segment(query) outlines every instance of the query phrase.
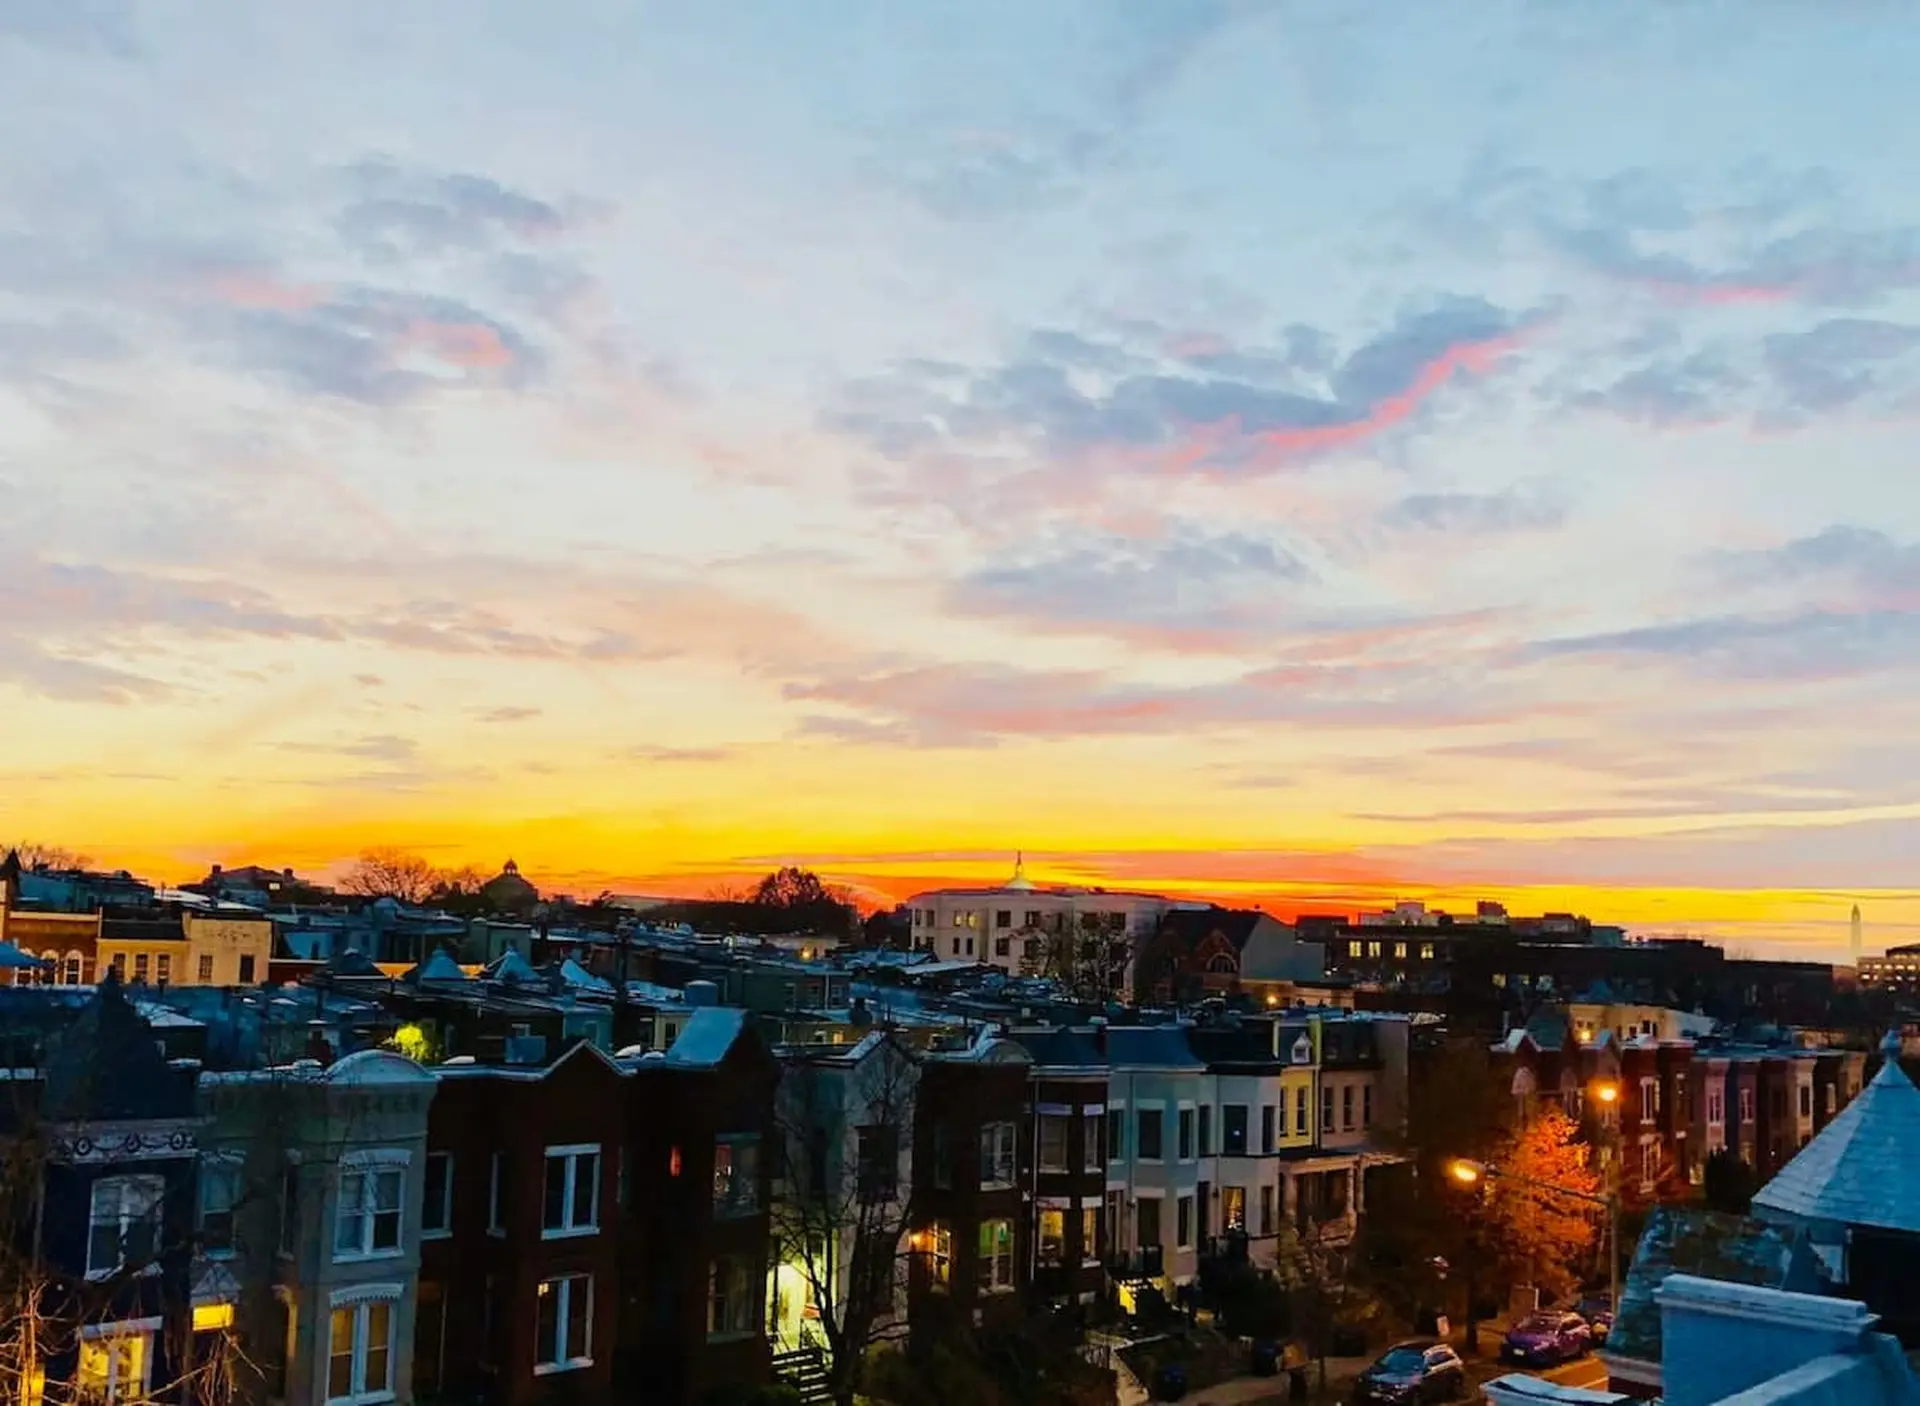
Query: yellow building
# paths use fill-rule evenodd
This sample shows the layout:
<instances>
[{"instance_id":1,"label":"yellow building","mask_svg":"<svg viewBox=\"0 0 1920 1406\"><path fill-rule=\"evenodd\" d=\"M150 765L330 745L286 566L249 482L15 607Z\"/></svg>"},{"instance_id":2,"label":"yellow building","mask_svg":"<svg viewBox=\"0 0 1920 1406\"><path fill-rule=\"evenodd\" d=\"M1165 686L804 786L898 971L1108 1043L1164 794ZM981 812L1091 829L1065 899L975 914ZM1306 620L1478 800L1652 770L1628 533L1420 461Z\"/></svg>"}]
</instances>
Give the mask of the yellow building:
<instances>
[{"instance_id":1,"label":"yellow building","mask_svg":"<svg viewBox=\"0 0 1920 1406\"><path fill-rule=\"evenodd\" d=\"M216 912L205 914L189 911L184 916L186 958L183 971L174 978L180 984L224 986L250 986L265 982L273 949L273 929L271 921L257 912Z\"/></svg>"}]
</instances>

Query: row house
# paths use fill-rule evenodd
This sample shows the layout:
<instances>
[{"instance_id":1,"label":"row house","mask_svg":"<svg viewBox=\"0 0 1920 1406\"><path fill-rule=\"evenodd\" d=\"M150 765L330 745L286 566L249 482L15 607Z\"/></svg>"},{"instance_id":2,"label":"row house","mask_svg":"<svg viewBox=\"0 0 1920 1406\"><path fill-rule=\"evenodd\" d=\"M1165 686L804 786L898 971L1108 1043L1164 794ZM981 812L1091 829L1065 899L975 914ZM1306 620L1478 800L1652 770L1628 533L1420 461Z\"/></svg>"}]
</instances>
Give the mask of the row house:
<instances>
[{"instance_id":1,"label":"row house","mask_svg":"<svg viewBox=\"0 0 1920 1406\"><path fill-rule=\"evenodd\" d=\"M1011 1308L1033 1279L1036 1245L1029 1213L1034 1204L1034 1125L1027 1113L1032 1057L1023 1046L985 1029L965 1044L929 1050L922 1057L913 1125L915 1179L913 1194L911 1301L935 1294L978 1323L998 1309Z\"/></svg>"},{"instance_id":2,"label":"row house","mask_svg":"<svg viewBox=\"0 0 1920 1406\"><path fill-rule=\"evenodd\" d=\"M1229 1256L1272 1269L1289 1234L1332 1249L1349 1242L1363 1212L1368 1169L1401 1160L1392 1148L1405 1117L1408 1026L1405 1021L1298 1013L1197 1026L1092 1027L1019 1030L1015 1036L1034 1053L1036 1084L1053 1086L1076 1078L1083 1100L1101 1075L1106 1079L1105 1205L1088 1217L1084 1201L1074 1203L1125 1297L1147 1283L1165 1290L1193 1280L1205 1255ZM1086 1195L1073 1168L1071 1129L1066 1129L1071 1185ZM1082 1118L1080 1152L1092 1139Z\"/></svg>"},{"instance_id":3,"label":"row house","mask_svg":"<svg viewBox=\"0 0 1920 1406\"><path fill-rule=\"evenodd\" d=\"M111 979L45 1043L35 1045L19 1025L9 1026L9 1097L0 1104L0 1130L12 1166L6 1189L5 1222L27 1271L13 1282L31 1298L9 1306L11 1346L30 1323L24 1399L73 1398L100 1402L181 1401L214 1347L198 1333L191 1288L200 1131L193 1064L164 1057L144 1022Z\"/></svg>"},{"instance_id":4,"label":"row house","mask_svg":"<svg viewBox=\"0 0 1920 1406\"><path fill-rule=\"evenodd\" d=\"M1718 1151L1731 1151L1764 1178L1773 1175L1859 1092L1864 1074L1864 1054L1845 1050L1746 1045L1712 1039L1662 1038L1646 1032L1620 1040L1613 1025L1581 1026L1567 1011L1544 1009L1493 1048L1511 1064L1511 1089L1523 1112L1544 1098L1587 1121L1601 1166L1618 1165L1618 1185L1629 1202L1650 1202L1703 1179L1706 1160Z\"/></svg>"},{"instance_id":5,"label":"row house","mask_svg":"<svg viewBox=\"0 0 1920 1406\"><path fill-rule=\"evenodd\" d=\"M671 1050L617 1059L582 1041L549 1063L529 1039L511 1052L522 1064L446 1063L435 1070L441 1084L429 1129L421 1295L414 1364L442 1391L511 1406L561 1395L584 1401L686 1402L722 1385L764 1383L770 1370L763 1309L769 1233L768 1161L759 1154L770 1133L775 1066L739 1010L708 1008L694 1014Z\"/></svg>"},{"instance_id":6,"label":"row house","mask_svg":"<svg viewBox=\"0 0 1920 1406\"><path fill-rule=\"evenodd\" d=\"M1034 1285L1041 1296L1054 1302L1088 1304L1097 1300L1106 1289L1107 1203L1109 1077L1105 1064L1035 1039L1028 1044L1032 1063L1028 1108L1032 1128ZM1062 1043L1073 1042L1076 1032L1061 1031Z\"/></svg>"}]
</instances>

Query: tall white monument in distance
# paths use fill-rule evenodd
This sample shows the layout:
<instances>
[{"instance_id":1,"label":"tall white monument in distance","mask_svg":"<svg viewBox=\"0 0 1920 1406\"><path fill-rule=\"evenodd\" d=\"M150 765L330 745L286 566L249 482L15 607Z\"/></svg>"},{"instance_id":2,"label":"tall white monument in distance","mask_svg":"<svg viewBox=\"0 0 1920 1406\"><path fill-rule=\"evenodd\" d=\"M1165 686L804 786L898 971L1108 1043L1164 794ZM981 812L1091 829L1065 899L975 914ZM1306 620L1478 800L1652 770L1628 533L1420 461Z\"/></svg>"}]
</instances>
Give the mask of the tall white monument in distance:
<instances>
[{"instance_id":1,"label":"tall white monument in distance","mask_svg":"<svg viewBox=\"0 0 1920 1406\"><path fill-rule=\"evenodd\" d=\"M1851 913L1851 929L1850 938L1852 962L1857 970L1863 953L1863 920L1860 905L1854 904Z\"/></svg>"}]
</instances>

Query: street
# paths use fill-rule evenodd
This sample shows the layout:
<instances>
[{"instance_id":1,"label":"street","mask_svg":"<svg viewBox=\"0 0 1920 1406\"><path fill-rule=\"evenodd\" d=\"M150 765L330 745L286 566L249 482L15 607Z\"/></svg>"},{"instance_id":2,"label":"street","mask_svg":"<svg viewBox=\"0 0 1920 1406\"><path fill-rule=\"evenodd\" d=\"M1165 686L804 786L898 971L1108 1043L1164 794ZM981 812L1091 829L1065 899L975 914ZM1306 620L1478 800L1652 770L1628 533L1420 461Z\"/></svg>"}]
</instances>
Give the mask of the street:
<instances>
[{"instance_id":1,"label":"street","mask_svg":"<svg viewBox=\"0 0 1920 1406\"><path fill-rule=\"evenodd\" d=\"M1590 1389L1604 1387L1607 1379L1606 1369L1597 1356L1589 1356L1556 1368L1527 1369L1487 1359L1469 1359L1467 1365L1476 1390L1470 1400L1479 1401L1477 1386L1487 1380L1504 1375L1531 1375L1563 1385ZM1193 1392L1188 1399L1192 1406L1275 1406L1290 1400L1284 1378L1240 1378ZM1308 1397L1313 1402L1346 1402L1351 1396L1353 1379L1369 1359L1341 1359L1330 1373L1330 1395ZM1123 1388L1122 1402L1145 1402L1148 1395L1134 1383L1131 1393Z\"/></svg>"}]
</instances>

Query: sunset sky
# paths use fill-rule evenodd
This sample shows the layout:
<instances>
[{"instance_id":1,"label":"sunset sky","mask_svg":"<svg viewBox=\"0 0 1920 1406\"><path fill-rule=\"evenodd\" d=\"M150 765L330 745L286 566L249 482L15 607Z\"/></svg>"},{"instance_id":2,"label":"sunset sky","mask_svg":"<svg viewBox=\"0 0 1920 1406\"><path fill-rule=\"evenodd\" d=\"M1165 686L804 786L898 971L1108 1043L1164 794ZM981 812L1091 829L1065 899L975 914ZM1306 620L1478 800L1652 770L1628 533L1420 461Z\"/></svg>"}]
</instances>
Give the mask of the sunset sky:
<instances>
[{"instance_id":1,"label":"sunset sky","mask_svg":"<svg viewBox=\"0 0 1920 1406\"><path fill-rule=\"evenodd\" d=\"M1920 936L1920 8L1890 0L1476 0L1469 5L1201 0L425 0L411 4L0 0L0 750L0 828L172 880L246 861L324 872L371 843L492 869L509 855L547 888L693 891L788 860L878 893L1007 874L1020 848L1035 878L1172 889L1296 911L1491 897L1791 955L1843 955L1849 905L1864 904L1870 949Z\"/></svg>"}]
</instances>

